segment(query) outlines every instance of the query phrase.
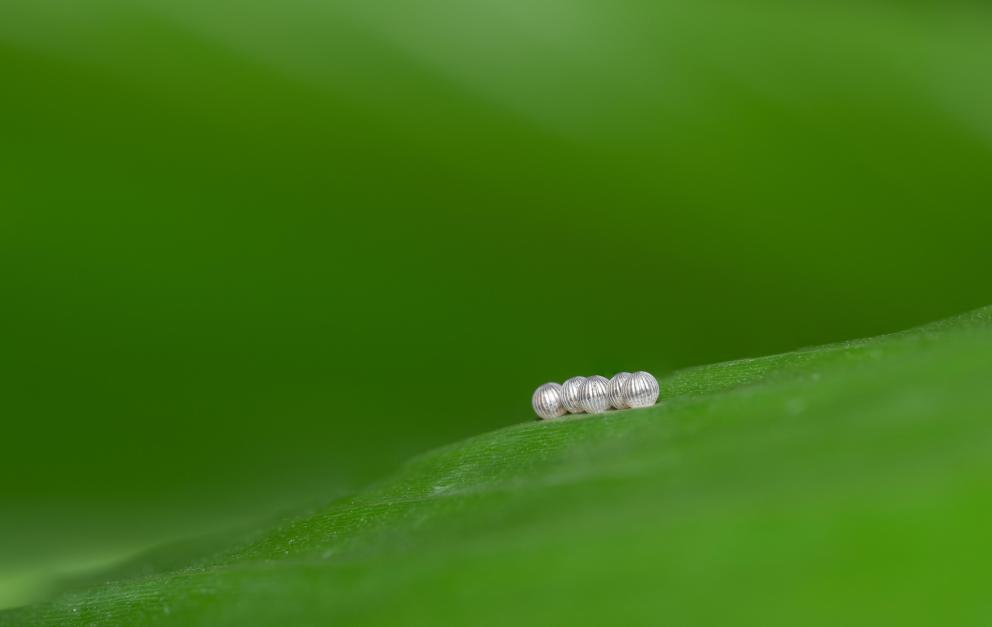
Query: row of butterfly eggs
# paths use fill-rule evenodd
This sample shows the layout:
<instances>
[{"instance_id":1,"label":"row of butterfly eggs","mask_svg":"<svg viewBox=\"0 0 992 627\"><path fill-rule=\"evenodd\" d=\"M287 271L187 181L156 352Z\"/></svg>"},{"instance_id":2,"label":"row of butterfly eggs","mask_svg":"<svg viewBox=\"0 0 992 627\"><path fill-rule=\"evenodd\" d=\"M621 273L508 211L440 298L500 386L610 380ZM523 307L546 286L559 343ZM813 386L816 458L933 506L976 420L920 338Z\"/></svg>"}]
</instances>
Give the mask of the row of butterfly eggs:
<instances>
[{"instance_id":1,"label":"row of butterfly eggs","mask_svg":"<svg viewBox=\"0 0 992 627\"><path fill-rule=\"evenodd\" d=\"M560 384L552 382L543 384L535 390L532 399L532 405L535 412L540 418L545 420L560 417L568 413L602 413L610 409L638 408L651 406L656 403L660 393L660 387L656 378L648 372L640 371L632 373L622 372L609 379L599 375L587 377L573 377Z\"/></svg>"}]
</instances>

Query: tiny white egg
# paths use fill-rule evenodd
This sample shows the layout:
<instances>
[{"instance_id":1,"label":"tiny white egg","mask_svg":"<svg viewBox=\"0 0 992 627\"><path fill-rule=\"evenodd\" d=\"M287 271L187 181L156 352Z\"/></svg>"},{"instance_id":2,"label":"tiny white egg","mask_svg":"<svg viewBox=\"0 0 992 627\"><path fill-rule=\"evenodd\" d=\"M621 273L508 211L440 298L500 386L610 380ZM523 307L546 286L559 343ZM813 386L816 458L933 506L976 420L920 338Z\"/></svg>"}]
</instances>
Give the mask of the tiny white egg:
<instances>
[{"instance_id":1,"label":"tiny white egg","mask_svg":"<svg viewBox=\"0 0 992 627\"><path fill-rule=\"evenodd\" d=\"M616 374L609 380L608 387L608 396L611 407L615 409L623 409L628 407L624 391L624 386L626 382L632 375L628 372L621 372Z\"/></svg>"},{"instance_id":2,"label":"tiny white egg","mask_svg":"<svg viewBox=\"0 0 992 627\"><path fill-rule=\"evenodd\" d=\"M632 374L623 386L624 396L625 400L629 407L635 408L648 407L655 404L660 394L660 387L658 382L652 374L643 371L639 371Z\"/></svg>"},{"instance_id":3,"label":"tiny white egg","mask_svg":"<svg viewBox=\"0 0 992 627\"><path fill-rule=\"evenodd\" d=\"M605 412L610 408L610 404L608 396L608 380L604 377L598 375L594 375L585 379L581 386L579 392L579 405L585 411L591 414L596 414Z\"/></svg>"},{"instance_id":4,"label":"tiny white egg","mask_svg":"<svg viewBox=\"0 0 992 627\"><path fill-rule=\"evenodd\" d=\"M546 420L556 418L564 415L566 411L562 404L562 386L553 382L540 385L533 394L532 399L532 406L536 414L542 419Z\"/></svg>"},{"instance_id":5,"label":"tiny white egg","mask_svg":"<svg viewBox=\"0 0 992 627\"><path fill-rule=\"evenodd\" d=\"M567 380L562 385L562 406L570 413L581 413L584 411L580 404L580 389L586 378L578 375Z\"/></svg>"}]
</instances>

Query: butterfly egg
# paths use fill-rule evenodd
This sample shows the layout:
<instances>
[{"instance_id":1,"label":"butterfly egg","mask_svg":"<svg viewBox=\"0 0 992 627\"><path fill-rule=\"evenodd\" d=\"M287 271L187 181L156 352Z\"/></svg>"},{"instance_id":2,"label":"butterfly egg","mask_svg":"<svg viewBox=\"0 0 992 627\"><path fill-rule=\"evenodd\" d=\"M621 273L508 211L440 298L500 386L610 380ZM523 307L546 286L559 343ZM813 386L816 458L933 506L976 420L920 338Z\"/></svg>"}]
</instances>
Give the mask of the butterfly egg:
<instances>
[{"instance_id":1,"label":"butterfly egg","mask_svg":"<svg viewBox=\"0 0 992 627\"><path fill-rule=\"evenodd\" d=\"M581 413L584 411L580 405L580 388L586 378L580 376L573 377L565 381L562 385L562 390L561 394L563 407L570 413Z\"/></svg>"},{"instance_id":2,"label":"butterfly egg","mask_svg":"<svg viewBox=\"0 0 992 627\"><path fill-rule=\"evenodd\" d=\"M628 406L633 408L648 407L655 404L660 394L660 388L658 382L653 375L647 372L641 371L632 374L623 386L623 395Z\"/></svg>"},{"instance_id":3,"label":"butterfly egg","mask_svg":"<svg viewBox=\"0 0 992 627\"><path fill-rule=\"evenodd\" d=\"M585 411L592 414L602 413L606 411L610 408L610 404L608 396L608 380L604 377L598 375L594 375L585 379L579 389L579 405Z\"/></svg>"},{"instance_id":4,"label":"butterfly egg","mask_svg":"<svg viewBox=\"0 0 992 627\"><path fill-rule=\"evenodd\" d=\"M532 406L536 414L542 419L546 420L556 418L564 415L566 411L562 404L562 386L556 383L551 382L542 385L537 388L533 394L532 399Z\"/></svg>"},{"instance_id":5,"label":"butterfly egg","mask_svg":"<svg viewBox=\"0 0 992 627\"><path fill-rule=\"evenodd\" d=\"M625 395L624 388L625 383L632 375L627 372L621 372L616 374L609 380L608 387L608 398L611 406L615 409L623 409L628 407Z\"/></svg>"}]
</instances>

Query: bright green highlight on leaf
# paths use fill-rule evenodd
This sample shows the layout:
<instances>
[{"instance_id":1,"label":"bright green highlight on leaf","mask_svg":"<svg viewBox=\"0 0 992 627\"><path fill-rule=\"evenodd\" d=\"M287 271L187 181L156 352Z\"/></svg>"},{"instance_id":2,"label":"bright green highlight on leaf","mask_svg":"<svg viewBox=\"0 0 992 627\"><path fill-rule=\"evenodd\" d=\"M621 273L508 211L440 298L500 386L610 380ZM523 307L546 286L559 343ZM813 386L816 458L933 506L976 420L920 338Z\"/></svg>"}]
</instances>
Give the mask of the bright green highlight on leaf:
<instances>
[{"instance_id":1,"label":"bright green highlight on leaf","mask_svg":"<svg viewBox=\"0 0 992 627\"><path fill-rule=\"evenodd\" d=\"M947 321L898 334L686 370L662 380L663 401L656 407L601 416L519 424L447 446L414 459L394 475L354 495L259 531L198 545L167 547L47 604L0 614L0 625L173 625L214 627L264 625L582 625L631 624L871 625L984 624L992 607L984 572L992 553L987 538L992 499L992 307Z\"/></svg>"}]
</instances>

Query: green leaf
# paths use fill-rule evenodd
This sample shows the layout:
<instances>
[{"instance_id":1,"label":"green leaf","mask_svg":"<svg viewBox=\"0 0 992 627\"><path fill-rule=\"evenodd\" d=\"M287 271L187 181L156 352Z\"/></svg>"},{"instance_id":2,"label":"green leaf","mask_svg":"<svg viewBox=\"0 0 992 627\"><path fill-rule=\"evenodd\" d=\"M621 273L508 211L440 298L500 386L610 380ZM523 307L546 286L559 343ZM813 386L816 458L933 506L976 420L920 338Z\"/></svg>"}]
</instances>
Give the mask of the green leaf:
<instances>
[{"instance_id":1,"label":"green leaf","mask_svg":"<svg viewBox=\"0 0 992 627\"><path fill-rule=\"evenodd\" d=\"M395 474L364 491L244 537L223 538L225 546L169 548L48 603L0 614L1 625L421 625L862 625L987 624L992 606L983 566L992 555L987 531L992 512L992 307L947 321L898 334L680 371L662 381L663 401L654 408L510 426L417 457Z\"/></svg>"}]
</instances>

